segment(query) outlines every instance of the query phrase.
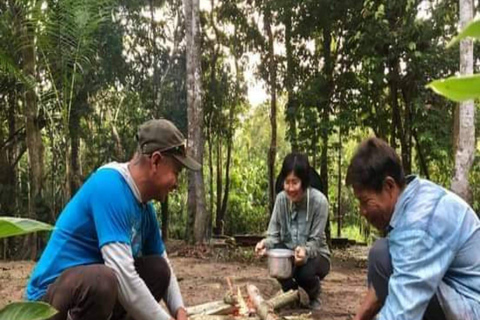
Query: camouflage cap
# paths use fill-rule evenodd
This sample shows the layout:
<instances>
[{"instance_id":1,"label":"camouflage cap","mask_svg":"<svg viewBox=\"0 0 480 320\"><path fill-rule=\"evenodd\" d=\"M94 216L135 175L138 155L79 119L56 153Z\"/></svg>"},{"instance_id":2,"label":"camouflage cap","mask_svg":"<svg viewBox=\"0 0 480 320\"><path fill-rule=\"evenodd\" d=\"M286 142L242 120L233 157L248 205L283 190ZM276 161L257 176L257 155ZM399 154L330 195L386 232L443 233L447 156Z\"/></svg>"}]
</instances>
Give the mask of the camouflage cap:
<instances>
[{"instance_id":1,"label":"camouflage cap","mask_svg":"<svg viewBox=\"0 0 480 320\"><path fill-rule=\"evenodd\" d=\"M139 128L136 137L140 149L143 154L150 154L156 151L158 151L163 154L167 154L173 157L181 163L186 168L196 171L201 169L201 165L187 154L186 143L184 136L174 124L168 120L164 119L154 119L143 123Z\"/></svg>"}]
</instances>

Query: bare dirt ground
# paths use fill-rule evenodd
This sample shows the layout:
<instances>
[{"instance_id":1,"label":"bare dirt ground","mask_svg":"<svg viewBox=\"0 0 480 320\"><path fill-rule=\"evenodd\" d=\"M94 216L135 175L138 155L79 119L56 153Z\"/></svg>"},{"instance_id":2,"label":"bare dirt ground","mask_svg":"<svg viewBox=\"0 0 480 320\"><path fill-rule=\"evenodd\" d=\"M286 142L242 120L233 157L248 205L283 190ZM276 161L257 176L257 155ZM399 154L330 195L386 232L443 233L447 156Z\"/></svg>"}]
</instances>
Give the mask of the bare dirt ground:
<instances>
[{"instance_id":1,"label":"bare dirt ground","mask_svg":"<svg viewBox=\"0 0 480 320\"><path fill-rule=\"evenodd\" d=\"M280 287L275 280L268 277L268 271L266 267L266 261L260 261L254 258L250 254L251 249L236 249L234 253L208 249L189 248L169 243L169 255L179 282L185 303L189 306L222 299L229 288L226 279L230 278L235 286L241 286L248 283L256 284L265 298L269 298L279 291ZM323 282L322 291L323 310L312 315L313 319L332 320L346 320L352 317L365 289L366 277L366 256L368 247L352 247L347 249L334 251L332 262L332 270ZM20 300L23 294L25 284L34 264L30 261L0 262L0 307L10 302ZM310 310L298 307L281 312L283 314L308 314Z\"/></svg>"}]
</instances>

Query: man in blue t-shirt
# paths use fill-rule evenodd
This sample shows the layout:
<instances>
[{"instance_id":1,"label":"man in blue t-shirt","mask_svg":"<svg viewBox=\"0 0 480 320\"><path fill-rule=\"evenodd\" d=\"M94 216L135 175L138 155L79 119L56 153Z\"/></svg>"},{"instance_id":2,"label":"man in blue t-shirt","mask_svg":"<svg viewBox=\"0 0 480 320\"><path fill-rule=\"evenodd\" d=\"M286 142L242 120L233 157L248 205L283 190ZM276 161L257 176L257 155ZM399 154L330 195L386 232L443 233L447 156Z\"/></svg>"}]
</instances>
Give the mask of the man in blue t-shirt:
<instances>
[{"instance_id":1,"label":"man in blue t-shirt","mask_svg":"<svg viewBox=\"0 0 480 320\"><path fill-rule=\"evenodd\" d=\"M184 136L170 121L163 119L146 121L137 132L138 150L129 163L110 163L98 169L85 183L67 205L60 215L48 244L30 278L26 292L26 299L46 301L60 312L51 319L58 320L84 320L123 319L131 317L137 320L186 320L187 316L177 280L168 260L151 200L164 201L169 193L176 188L178 175L183 167L193 170L199 170L201 165L187 155ZM165 300L169 312L162 309L158 303L161 299Z\"/></svg>"}]
</instances>

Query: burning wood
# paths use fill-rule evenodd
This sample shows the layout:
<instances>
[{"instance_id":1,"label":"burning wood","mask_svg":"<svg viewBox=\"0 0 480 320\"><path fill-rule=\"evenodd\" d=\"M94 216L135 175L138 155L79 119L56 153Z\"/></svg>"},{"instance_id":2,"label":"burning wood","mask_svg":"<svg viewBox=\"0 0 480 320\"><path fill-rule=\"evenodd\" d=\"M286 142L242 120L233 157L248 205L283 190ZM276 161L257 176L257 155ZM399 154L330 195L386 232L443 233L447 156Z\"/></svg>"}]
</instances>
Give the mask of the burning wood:
<instances>
[{"instance_id":1,"label":"burning wood","mask_svg":"<svg viewBox=\"0 0 480 320\"><path fill-rule=\"evenodd\" d=\"M299 301L299 294L297 290L281 294L269 300L264 300L256 286L249 284L246 287L249 296L245 300L239 287L237 287L237 292L233 295L234 288L227 277L229 289L223 301L219 301L211 302L187 308L187 312L191 320L279 320L280 318L275 314L275 310L280 309Z\"/></svg>"}]
</instances>

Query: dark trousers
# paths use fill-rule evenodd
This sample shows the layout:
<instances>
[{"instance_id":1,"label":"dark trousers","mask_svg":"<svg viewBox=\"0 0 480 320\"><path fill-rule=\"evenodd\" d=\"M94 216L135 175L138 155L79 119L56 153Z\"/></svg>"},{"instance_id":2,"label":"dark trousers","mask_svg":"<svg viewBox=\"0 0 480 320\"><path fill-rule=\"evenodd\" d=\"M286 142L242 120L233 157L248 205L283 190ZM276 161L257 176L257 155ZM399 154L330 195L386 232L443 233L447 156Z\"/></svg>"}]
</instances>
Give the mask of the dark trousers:
<instances>
[{"instance_id":1,"label":"dark trousers","mask_svg":"<svg viewBox=\"0 0 480 320\"><path fill-rule=\"evenodd\" d=\"M321 290L320 280L321 280L330 272L330 262L324 257L319 256L307 260L306 264L294 267L292 278L286 279L277 279L281 285L284 292L291 290L296 290L299 286L305 290L310 299L314 299L320 294Z\"/></svg>"},{"instance_id":2,"label":"dark trousers","mask_svg":"<svg viewBox=\"0 0 480 320\"><path fill-rule=\"evenodd\" d=\"M382 304L384 303L388 294L388 283L393 270L387 239L383 238L376 241L370 250L368 261L368 282L369 286L372 285L378 298ZM446 319L436 295L434 295L432 299L431 299L424 315L424 320L442 320Z\"/></svg>"},{"instance_id":3,"label":"dark trousers","mask_svg":"<svg viewBox=\"0 0 480 320\"><path fill-rule=\"evenodd\" d=\"M74 267L66 270L49 286L46 294L43 299L57 309L59 313L50 319L53 320L66 320L68 312L72 320L120 320L129 319L128 315L117 299L118 289L117 279L113 270L102 264L89 265ZM139 275L144 281L150 291L157 301L164 297L167 290L170 279L170 269L165 259L158 255L135 258L135 267Z\"/></svg>"}]
</instances>

